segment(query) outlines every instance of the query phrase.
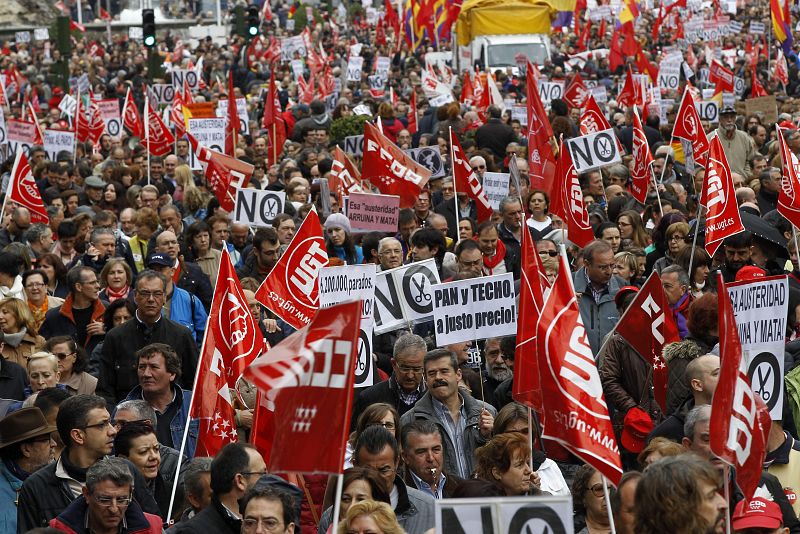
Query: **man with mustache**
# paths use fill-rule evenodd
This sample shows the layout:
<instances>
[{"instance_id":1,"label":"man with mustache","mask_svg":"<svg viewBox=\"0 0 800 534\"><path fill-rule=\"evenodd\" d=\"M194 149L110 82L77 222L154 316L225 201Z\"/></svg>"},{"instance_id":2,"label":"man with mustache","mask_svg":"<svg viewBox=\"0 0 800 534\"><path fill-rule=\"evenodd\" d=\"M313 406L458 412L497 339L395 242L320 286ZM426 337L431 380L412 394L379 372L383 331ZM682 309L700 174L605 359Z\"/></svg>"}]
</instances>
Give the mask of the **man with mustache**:
<instances>
[{"instance_id":1,"label":"man with mustache","mask_svg":"<svg viewBox=\"0 0 800 534\"><path fill-rule=\"evenodd\" d=\"M739 270L746 265L752 265L751 257L751 253L753 242L752 234L747 231L726 238L723 242L723 246L725 257L725 261L719 268L726 283L733 282ZM716 276L709 275L709 280L716 280Z\"/></svg>"},{"instance_id":2,"label":"man with mustache","mask_svg":"<svg viewBox=\"0 0 800 534\"><path fill-rule=\"evenodd\" d=\"M731 171L737 173L748 176L751 174L750 167L750 161L756 152L755 141L746 133L737 129L736 123L737 113L733 107L727 106L722 109L719 116L719 126L715 133L719 138Z\"/></svg>"},{"instance_id":3,"label":"man with mustache","mask_svg":"<svg viewBox=\"0 0 800 534\"><path fill-rule=\"evenodd\" d=\"M501 337L486 339L484 346L484 357L486 368L486 374L484 378L483 388L486 401L491 403L494 407L499 407L494 394L498 386L504 381L513 377L513 360L509 360L505 354L501 349Z\"/></svg>"}]
</instances>

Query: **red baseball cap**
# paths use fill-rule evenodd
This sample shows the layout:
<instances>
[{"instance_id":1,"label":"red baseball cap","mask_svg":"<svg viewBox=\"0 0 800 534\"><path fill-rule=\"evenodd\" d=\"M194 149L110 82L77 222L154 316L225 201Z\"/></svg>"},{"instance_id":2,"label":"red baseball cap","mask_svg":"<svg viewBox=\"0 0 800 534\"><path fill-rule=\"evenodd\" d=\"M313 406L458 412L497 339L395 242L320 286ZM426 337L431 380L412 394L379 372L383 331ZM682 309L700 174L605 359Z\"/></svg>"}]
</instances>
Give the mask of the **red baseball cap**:
<instances>
[{"instance_id":1,"label":"red baseball cap","mask_svg":"<svg viewBox=\"0 0 800 534\"><path fill-rule=\"evenodd\" d=\"M759 267L752 265L748 265L739 269L736 274L735 279L737 281L755 280L766 276L766 272Z\"/></svg>"},{"instance_id":2,"label":"red baseball cap","mask_svg":"<svg viewBox=\"0 0 800 534\"><path fill-rule=\"evenodd\" d=\"M741 530L749 528L757 528L776 529L780 527L783 519L780 507L774 502L759 497L753 499L748 503L743 500L738 503L735 508L732 520L732 526L734 530Z\"/></svg>"},{"instance_id":3,"label":"red baseball cap","mask_svg":"<svg viewBox=\"0 0 800 534\"><path fill-rule=\"evenodd\" d=\"M615 303L618 308L624 297L629 293L637 293L639 290L639 288L635 286L622 286L618 291L614 298Z\"/></svg>"},{"instance_id":4,"label":"red baseball cap","mask_svg":"<svg viewBox=\"0 0 800 534\"><path fill-rule=\"evenodd\" d=\"M652 420L648 413L637 406L628 410L624 419L624 426L621 435L621 442L624 448L629 451L635 453L639 453L644 449L646 438L653 429L654 425Z\"/></svg>"}]
</instances>

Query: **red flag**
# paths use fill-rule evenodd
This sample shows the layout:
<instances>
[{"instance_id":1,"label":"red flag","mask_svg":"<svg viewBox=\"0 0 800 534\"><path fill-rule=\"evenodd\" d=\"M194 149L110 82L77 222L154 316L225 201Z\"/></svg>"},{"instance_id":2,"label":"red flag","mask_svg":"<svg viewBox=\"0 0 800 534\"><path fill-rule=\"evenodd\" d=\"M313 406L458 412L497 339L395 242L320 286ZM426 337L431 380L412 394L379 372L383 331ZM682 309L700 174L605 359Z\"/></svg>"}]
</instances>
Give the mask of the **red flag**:
<instances>
[{"instance_id":1,"label":"red flag","mask_svg":"<svg viewBox=\"0 0 800 534\"><path fill-rule=\"evenodd\" d=\"M580 118L580 129L581 135L584 135L610 129L612 128L610 124L597 103L593 95L590 92L585 102L585 106Z\"/></svg>"},{"instance_id":2,"label":"red flag","mask_svg":"<svg viewBox=\"0 0 800 534\"><path fill-rule=\"evenodd\" d=\"M753 73L752 80L750 97L754 98L766 96L770 96L769 95L763 86L759 81L755 73Z\"/></svg>"},{"instance_id":3,"label":"red flag","mask_svg":"<svg viewBox=\"0 0 800 534\"><path fill-rule=\"evenodd\" d=\"M333 161L329 176L329 190L337 195L341 206L344 196L348 196L351 192L363 192L360 173L356 166L339 146L335 146L333 156Z\"/></svg>"},{"instance_id":4,"label":"red flag","mask_svg":"<svg viewBox=\"0 0 800 534\"><path fill-rule=\"evenodd\" d=\"M384 194L400 196L400 208L412 207L419 193L426 185L431 175L430 171L417 163L381 133L376 126L370 123L365 123L362 171L362 178L368 180Z\"/></svg>"},{"instance_id":5,"label":"red flag","mask_svg":"<svg viewBox=\"0 0 800 534\"><path fill-rule=\"evenodd\" d=\"M543 308L537 330L537 346L540 362L540 379L544 407L543 414L543 437L552 439L592 466L616 485L622 474L620 457L594 357L590 348L572 284L570 266L562 254L558 277Z\"/></svg>"},{"instance_id":6,"label":"red flag","mask_svg":"<svg viewBox=\"0 0 800 534\"><path fill-rule=\"evenodd\" d=\"M231 214L234 210L235 190L244 186L246 180L253 176L254 166L243 161L235 159L200 145L198 141L194 136L187 132L186 136L190 143L193 152L204 169L207 182L219 201L222 208Z\"/></svg>"},{"instance_id":7,"label":"red flag","mask_svg":"<svg viewBox=\"0 0 800 534\"><path fill-rule=\"evenodd\" d=\"M261 303L294 328L299 329L307 325L319 307L318 290L318 276L321 268L328 264L328 256L320 220L314 208L308 214L289 245L256 292L256 297Z\"/></svg>"},{"instance_id":8,"label":"red flag","mask_svg":"<svg viewBox=\"0 0 800 534\"><path fill-rule=\"evenodd\" d=\"M264 0L262 7L262 20L265 22L271 22L273 18L273 15L271 7L271 0Z\"/></svg>"},{"instance_id":9,"label":"red flag","mask_svg":"<svg viewBox=\"0 0 800 534\"><path fill-rule=\"evenodd\" d=\"M85 33L86 29L84 25L77 22L73 20L69 20L69 29L72 31L76 30Z\"/></svg>"},{"instance_id":10,"label":"red flag","mask_svg":"<svg viewBox=\"0 0 800 534\"><path fill-rule=\"evenodd\" d=\"M466 193L468 197L475 202L478 222L481 223L492 218L493 211L477 174L470 166L467 157L464 152L457 137L453 135L452 129L450 129L450 137L453 179L456 192Z\"/></svg>"},{"instance_id":11,"label":"red flag","mask_svg":"<svg viewBox=\"0 0 800 534\"><path fill-rule=\"evenodd\" d=\"M620 41L621 33L615 29L612 35L609 57L609 67L611 72L615 72L625 64L625 58ZM601 31L598 35L605 35L605 18L601 22Z\"/></svg>"},{"instance_id":12,"label":"red flag","mask_svg":"<svg viewBox=\"0 0 800 534\"><path fill-rule=\"evenodd\" d=\"M783 175L778 197L777 211L796 226L800 226L800 181L800 162L795 154L789 149L779 126L776 125L777 136L779 144L779 148L783 164Z\"/></svg>"},{"instance_id":13,"label":"red flag","mask_svg":"<svg viewBox=\"0 0 800 534\"><path fill-rule=\"evenodd\" d=\"M653 384L655 398L662 410L666 405L666 399L668 376L668 370L662 356L663 346L680 340L675 318L671 310L658 273L654 271L646 281L617 324L616 330L628 343L653 369Z\"/></svg>"},{"instance_id":14,"label":"red flag","mask_svg":"<svg viewBox=\"0 0 800 534\"><path fill-rule=\"evenodd\" d=\"M649 148L647 141L638 113L634 106L633 121L632 148L633 163L631 166L631 179L630 190L634 198L643 205L647 196L652 174L651 166L654 160Z\"/></svg>"},{"instance_id":15,"label":"red flag","mask_svg":"<svg viewBox=\"0 0 800 534\"><path fill-rule=\"evenodd\" d=\"M559 158L556 165L555 176L564 177L562 184L556 184L556 189L550 196L551 200L550 211L561 217L568 227L568 239L582 248L595 239L587 211L583 201L583 196L578 176L570 155L562 141L559 146Z\"/></svg>"},{"instance_id":16,"label":"red flag","mask_svg":"<svg viewBox=\"0 0 800 534\"><path fill-rule=\"evenodd\" d=\"M629 65L626 75L623 87L618 96L617 101L619 106L630 107L640 104L631 68Z\"/></svg>"},{"instance_id":17,"label":"red flag","mask_svg":"<svg viewBox=\"0 0 800 534\"><path fill-rule=\"evenodd\" d=\"M734 76L732 71L726 68L723 64L718 61L714 60L709 67L709 82L716 84L717 91L732 92L734 91Z\"/></svg>"},{"instance_id":18,"label":"red flag","mask_svg":"<svg viewBox=\"0 0 800 534\"><path fill-rule=\"evenodd\" d=\"M7 201L15 203L26 208L30 211L31 223L40 223L49 224L49 218L46 211L38 188L33 177L29 161L24 150L17 150L16 156L7 193Z\"/></svg>"},{"instance_id":19,"label":"red flag","mask_svg":"<svg viewBox=\"0 0 800 534\"><path fill-rule=\"evenodd\" d=\"M176 90L171 106L170 113L170 118L175 130L175 135L177 138L181 138L186 134L185 119L183 112L183 97L185 93L179 90Z\"/></svg>"},{"instance_id":20,"label":"red flag","mask_svg":"<svg viewBox=\"0 0 800 534\"><path fill-rule=\"evenodd\" d=\"M464 71L464 79L462 85L462 91L460 97L460 103L467 105L471 105L475 99L474 94L470 71Z\"/></svg>"},{"instance_id":21,"label":"red flag","mask_svg":"<svg viewBox=\"0 0 800 534\"><path fill-rule=\"evenodd\" d=\"M761 398L753 392L747 372L747 363L742 357L742 350L730 298L722 275L718 273L718 308L720 316L720 372L719 381L712 402L709 432L711 451L721 459L735 468L737 482L742 489L746 501L751 500L760 482L766 450L766 443L771 424L769 412Z\"/></svg>"},{"instance_id":22,"label":"red flag","mask_svg":"<svg viewBox=\"0 0 800 534\"><path fill-rule=\"evenodd\" d=\"M270 472L325 473L341 473L343 469L355 377L354 366L357 353L362 307L361 301L352 301L319 310L307 327L294 333L251 364L244 376L258 387L262 400L257 411L273 410L269 420L271 428L259 433L257 440ZM259 428L264 429L263 414L259 412ZM271 446L280 442L280 448Z\"/></svg>"},{"instance_id":23,"label":"red flag","mask_svg":"<svg viewBox=\"0 0 800 534\"><path fill-rule=\"evenodd\" d=\"M543 410L536 341L538 323L544 303L543 291L540 281L541 260L529 232L524 228L522 233L521 254L521 270L519 305L519 314L517 326L514 373L512 384L512 395L515 400L539 412Z\"/></svg>"},{"instance_id":24,"label":"red flag","mask_svg":"<svg viewBox=\"0 0 800 534\"><path fill-rule=\"evenodd\" d=\"M399 17L392 4L391 0L384 0L384 20L393 28L394 32L395 39L397 39L400 32L400 24Z\"/></svg>"},{"instance_id":25,"label":"red flag","mask_svg":"<svg viewBox=\"0 0 800 534\"><path fill-rule=\"evenodd\" d=\"M784 85L784 87L788 85L789 81L788 74L788 68L786 60L781 49L779 49L773 70L773 77Z\"/></svg>"},{"instance_id":26,"label":"red flag","mask_svg":"<svg viewBox=\"0 0 800 534\"><path fill-rule=\"evenodd\" d=\"M88 140L94 145L98 144L101 137L105 131L106 126L101 114L99 107L95 101L90 101L89 110L88 135Z\"/></svg>"},{"instance_id":27,"label":"red flag","mask_svg":"<svg viewBox=\"0 0 800 534\"><path fill-rule=\"evenodd\" d=\"M165 156L171 152L176 139L163 122L159 114L155 111L146 97L147 117L147 131L143 142L144 146L148 149L151 155L158 156Z\"/></svg>"},{"instance_id":28,"label":"red flag","mask_svg":"<svg viewBox=\"0 0 800 534\"><path fill-rule=\"evenodd\" d=\"M706 168L706 173L700 203L707 208L706 221L705 249L712 258L724 239L744 231L734 191L730 169L720 141L718 136L714 136L710 143Z\"/></svg>"},{"instance_id":29,"label":"red flag","mask_svg":"<svg viewBox=\"0 0 800 534\"><path fill-rule=\"evenodd\" d=\"M237 144L237 140L240 129L240 124L233 84L233 78L232 69L230 69L228 75L228 87L227 91L228 95L227 99L228 107L225 136L225 154L231 157L235 157L235 149Z\"/></svg>"},{"instance_id":30,"label":"red flag","mask_svg":"<svg viewBox=\"0 0 800 534\"><path fill-rule=\"evenodd\" d=\"M128 89L123 107L123 125L131 132L132 136L142 139L145 137L144 132L144 126L131 92L130 89Z\"/></svg>"},{"instance_id":31,"label":"red flag","mask_svg":"<svg viewBox=\"0 0 800 534\"><path fill-rule=\"evenodd\" d=\"M562 99L572 108L583 108L589 93L579 73L576 73L564 92Z\"/></svg>"},{"instance_id":32,"label":"red flag","mask_svg":"<svg viewBox=\"0 0 800 534\"><path fill-rule=\"evenodd\" d=\"M87 113L82 101L83 99L79 96L77 99L75 117L75 129L77 140L80 142L86 142L89 137L89 122L87 118Z\"/></svg>"},{"instance_id":33,"label":"red flag","mask_svg":"<svg viewBox=\"0 0 800 534\"><path fill-rule=\"evenodd\" d=\"M287 136L284 119L281 116L281 104L277 92L275 82L275 73L273 68L271 74L264 109L262 123L263 128L267 130L269 137L268 159L270 164L276 164L283 149Z\"/></svg>"},{"instance_id":34,"label":"red flag","mask_svg":"<svg viewBox=\"0 0 800 534\"><path fill-rule=\"evenodd\" d=\"M106 10L101 7L99 9L99 15L101 20L108 21L112 21L112 17Z\"/></svg>"},{"instance_id":35,"label":"red flag","mask_svg":"<svg viewBox=\"0 0 800 534\"><path fill-rule=\"evenodd\" d=\"M214 456L224 445L238 441L234 419L235 415L229 388L233 388L246 367L263 349L264 341L252 315L233 267L227 249L223 247L218 280L216 286L198 367L198 372L190 412L191 417L199 419L200 426L195 456Z\"/></svg>"},{"instance_id":36,"label":"red flag","mask_svg":"<svg viewBox=\"0 0 800 534\"><path fill-rule=\"evenodd\" d=\"M541 100L534 77L529 75L526 85L527 114L528 124L528 154L530 189L540 189L549 193L552 197L556 166L551 140L553 133L551 125ZM529 60L527 66L527 73L533 73L535 68Z\"/></svg>"},{"instance_id":37,"label":"red flag","mask_svg":"<svg viewBox=\"0 0 800 534\"><path fill-rule=\"evenodd\" d=\"M709 141L703 128L699 117L691 91L687 88L684 92L679 109L676 116L672 136L690 141L692 145L693 157L697 162L704 153L708 152L709 146Z\"/></svg>"},{"instance_id":38,"label":"red flag","mask_svg":"<svg viewBox=\"0 0 800 534\"><path fill-rule=\"evenodd\" d=\"M417 116L417 105L416 90L412 90L409 102L409 109L407 115L408 125L407 129L409 133L413 135L418 131Z\"/></svg>"}]
</instances>

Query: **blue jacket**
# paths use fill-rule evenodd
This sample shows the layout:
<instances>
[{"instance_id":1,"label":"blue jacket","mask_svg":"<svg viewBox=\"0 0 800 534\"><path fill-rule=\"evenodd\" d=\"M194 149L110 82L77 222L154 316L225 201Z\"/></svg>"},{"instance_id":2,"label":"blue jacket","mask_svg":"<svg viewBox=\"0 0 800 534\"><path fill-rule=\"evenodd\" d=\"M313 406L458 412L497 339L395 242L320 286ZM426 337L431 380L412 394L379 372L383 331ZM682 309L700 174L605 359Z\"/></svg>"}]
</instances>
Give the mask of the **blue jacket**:
<instances>
[{"instance_id":1,"label":"blue jacket","mask_svg":"<svg viewBox=\"0 0 800 534\"><path fill-rule=\"evenodd\" d=\"M183 325L189 329L198 345L202 344L203 338L208 316L199 298L191 294L185 290L173 285L173 292L171 301L169 318L173 321Z\"/></svg>"},{"instance_id":2,"label":"blue jacket","mask_svg":"<svg viewBox=\"0 0 800 534\"><path fill-rule=\"evenodd\" d=\"M24 483L7 469L3 462L0 461L0 532L9 533L15 533L17 529L17 507L16 505L18 493Z\"/></svg>"},{"instance_id":3,"label":"blue jacket","mask_svg":"<svg viewBox=\"0 0 800 534\"><path fill-rule=\"evenodd\" d=\"M174 448L179 450L182 442L184 430L188 416L192 397L192 391L183 389L176 384L172 384L177 390L177 394L181 396L183 400L181 408L175 415L170 423L170 427ZM199 420L193 419L190 423L185 449L182 453L188 458L193 458L199 431ZM122 402L129 400L143 400L142 391L141 386L135 386L128 395Z\"/></svg>"}]
</instances>

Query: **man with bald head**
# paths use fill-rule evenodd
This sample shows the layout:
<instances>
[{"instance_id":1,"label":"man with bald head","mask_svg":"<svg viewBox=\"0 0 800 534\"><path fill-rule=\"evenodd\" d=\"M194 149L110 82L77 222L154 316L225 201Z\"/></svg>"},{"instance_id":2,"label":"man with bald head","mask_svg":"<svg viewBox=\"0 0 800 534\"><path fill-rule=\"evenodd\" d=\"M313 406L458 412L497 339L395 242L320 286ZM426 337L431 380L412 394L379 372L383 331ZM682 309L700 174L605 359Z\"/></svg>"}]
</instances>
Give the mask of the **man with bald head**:
<instances>
[{"instance_id":1,"label":"man with bald head","mask_svg":"<svg viewBox=\"0 0 800 534\"><path fill-rule=\"evenodd\" d=\"M0 229L0 249L13 242L17 242L26 245L28 244L26 234L31 225L31 218L30 211L24 207L17 207L12 210L10 220L7 227Z\"/></svg>"},{"instance_id":2,"label":"man with bald head","mask_svg":"<svg viewBox=\"0 0 800 534\"><path fill-rule=\"evenodd\" d=\"M693 396L686 400L679 408L652 431L648 437L648 441L656 437L664 437L673 441L680 443L684 436L684 425L686 416L691 409L698 406L711 403L719 379L720 365L720 357L711 353L698 357L688 363L685 372L685 380Z\"/></svg>"},{"instance_id":3,"label":"man with bald head","mask_svg":"<svg viewBox=\"0 0 800 534\"><path fill-rule=\"evenodd\" d=\"M198 297L208 312L214 294L209 278L196 263L185 261L177 237L173 231L164 229L156 238L155 251L166 254L172 261L175 270L172 276L177 286Z\"/></svg>"}]
</instances>

